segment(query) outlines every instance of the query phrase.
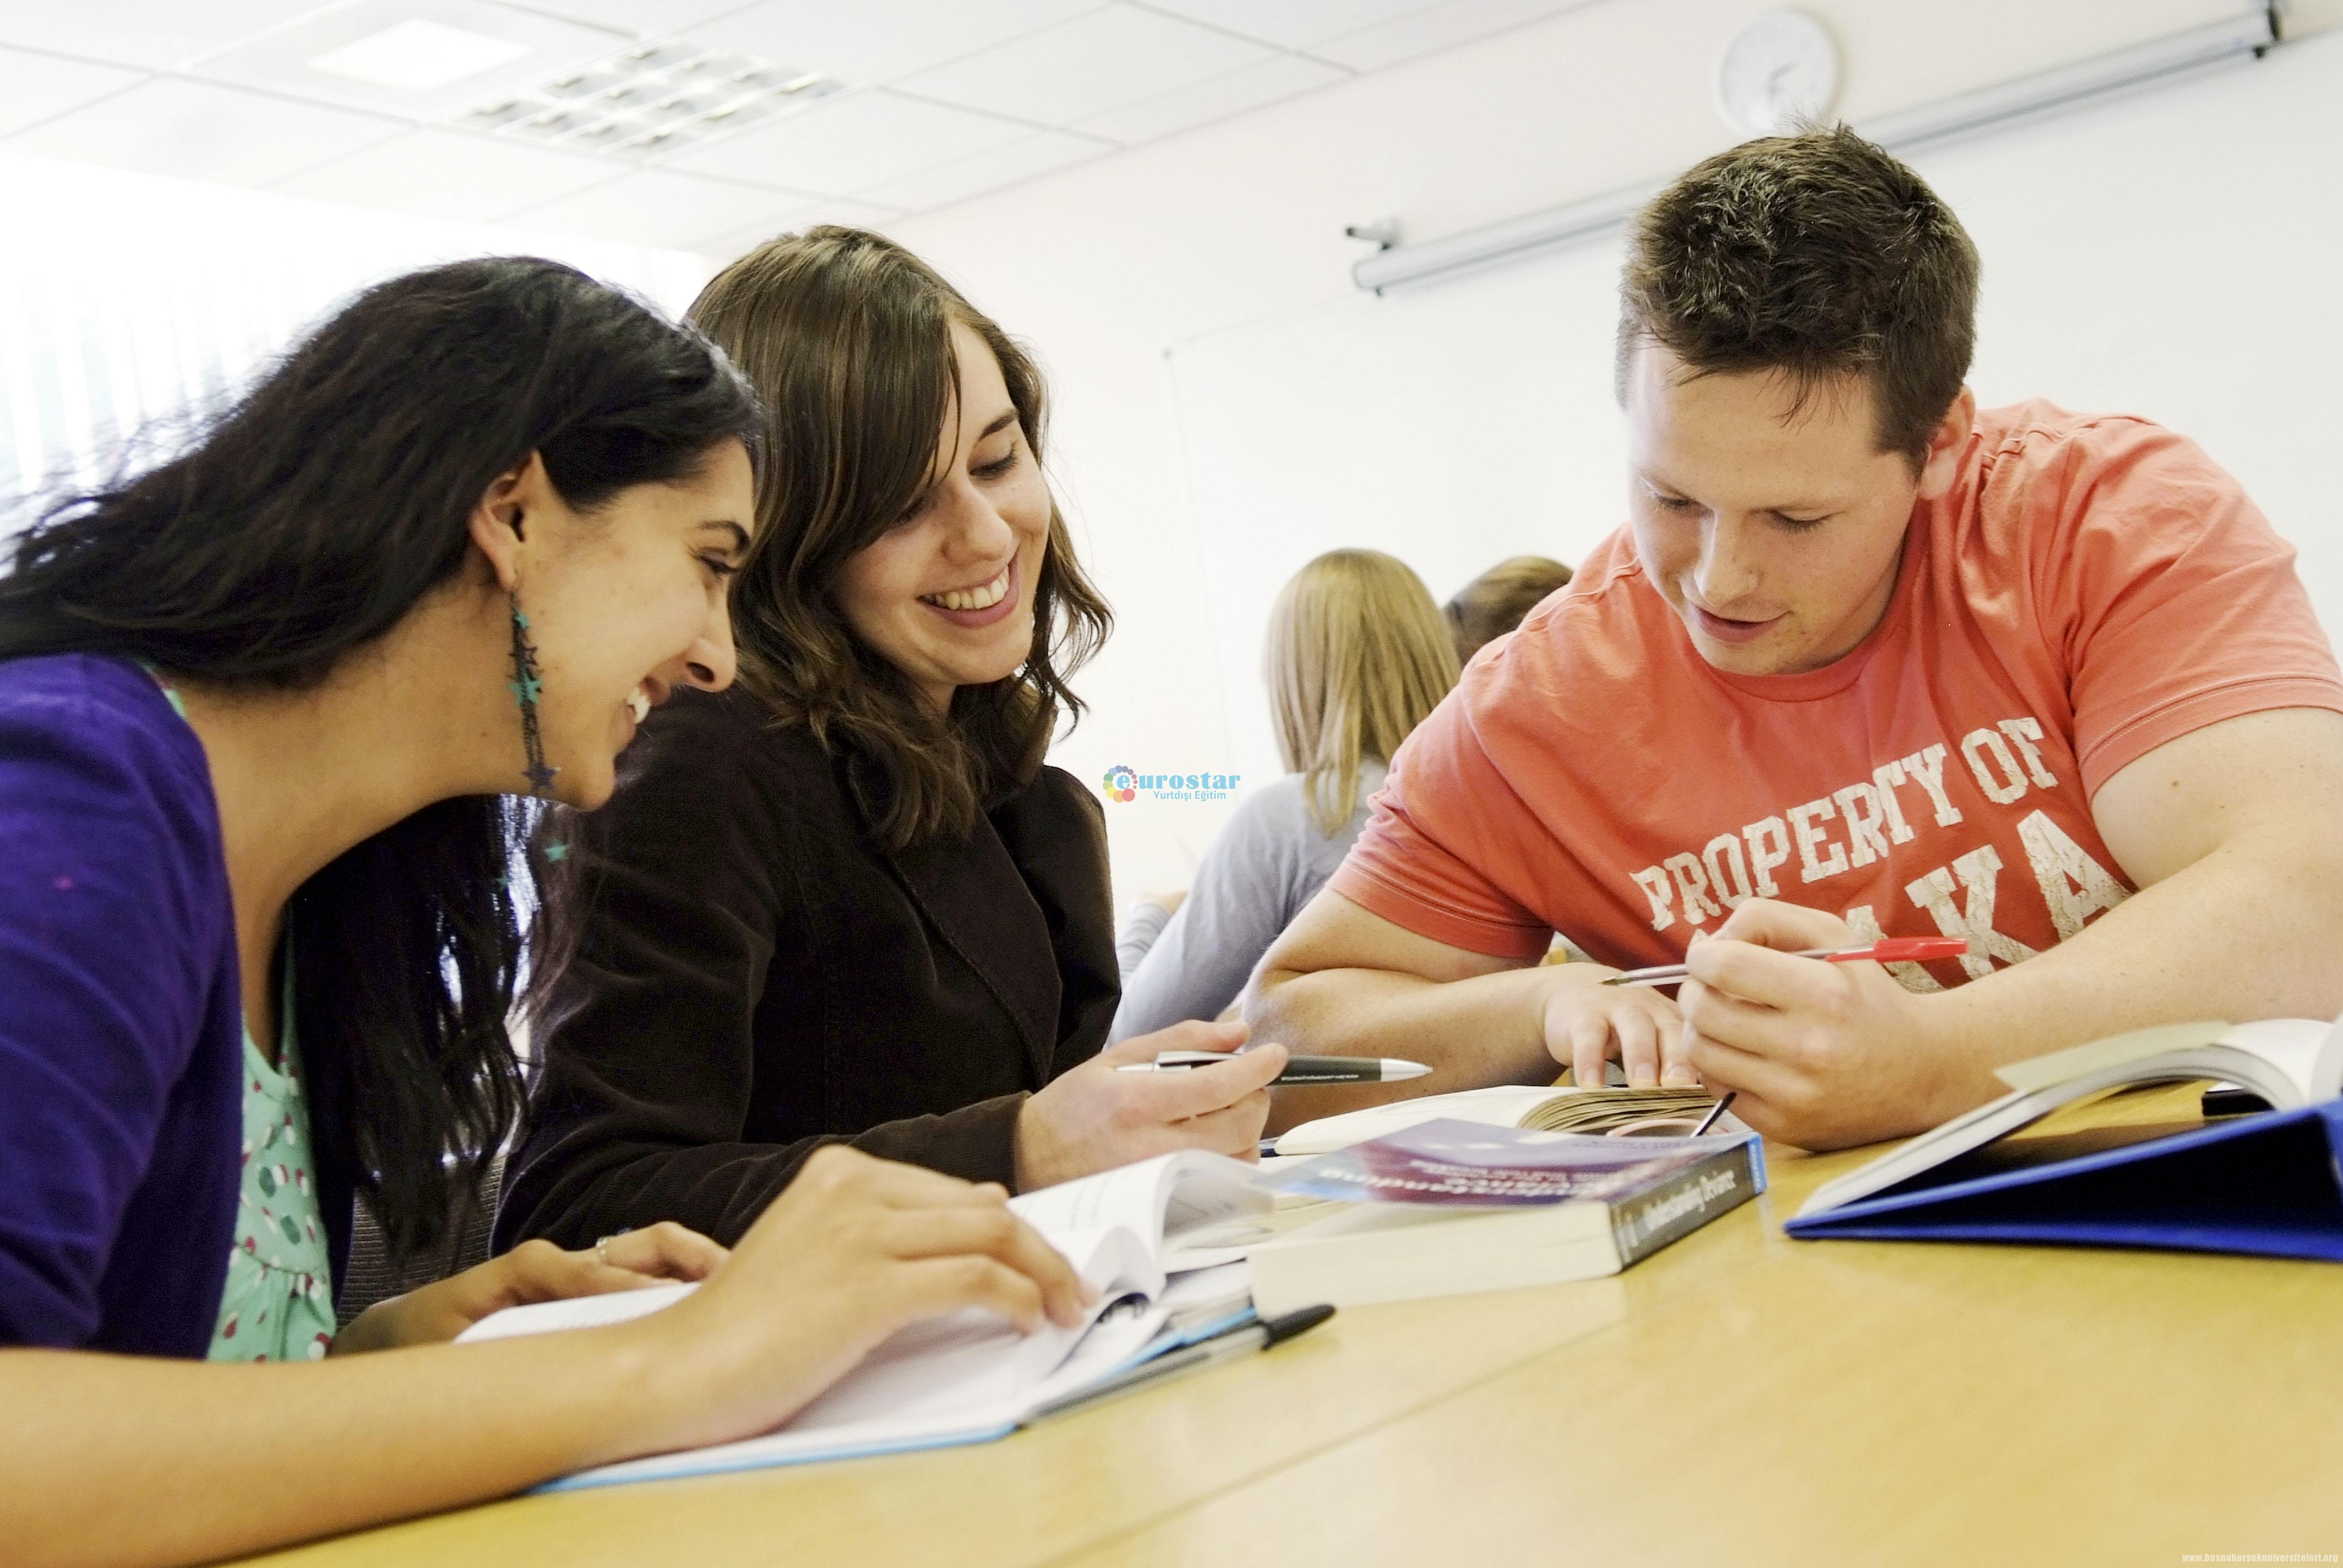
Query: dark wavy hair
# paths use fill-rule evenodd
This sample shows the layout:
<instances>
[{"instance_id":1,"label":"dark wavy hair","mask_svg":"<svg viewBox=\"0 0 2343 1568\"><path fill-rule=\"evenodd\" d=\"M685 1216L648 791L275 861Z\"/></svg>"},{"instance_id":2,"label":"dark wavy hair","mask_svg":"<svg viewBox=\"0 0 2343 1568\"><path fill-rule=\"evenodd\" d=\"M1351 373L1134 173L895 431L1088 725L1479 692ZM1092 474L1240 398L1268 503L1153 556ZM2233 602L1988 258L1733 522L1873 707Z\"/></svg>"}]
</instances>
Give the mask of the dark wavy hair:
<instances>
[{"instance_id":1,"label":"dark wavy hair","mask_svg":"<svg viewBox=\"0 0 2343 1568\"><path fill-rule=\"evenodd\" d=\"M637 299L549 260L496 257L420 270L369 287L287 353L232 405L199 425L179 455L100 489L49 502L15 544L0 588L0 658L84 651L141 659L164 673L223 687L294 691L314 687L461 570L470 550L468 520L492 480L538 453L566 502L588 511L631 486L688 479L727 438L758 448L762 425L752 393L719 351ZM522 1091L506 1020L524 970L524 930L548 870L527 800L488 795L443 799L355 846L301 886L286 910L296 1025L317 1114L317 1153L368 1200L399 1256L437 1244L514 1126Z\"/></svg>"},{"instance_id":2,"label":"dark wavy hair","mask_svg":"<svg viewBox=\"0 0 2343 1568\"><path fill-rule=\"evenodd\" d=\"M996 683L960 687L944 719L922 709L908 678L851 633L834 592L848 558L900 522L928 487L938 433L958 383L950 326L965 325L991 348L1037 463L1046 446L1046 397L1041 374L1026 351L916 256L875 233L827 226L769 241L733 263L709 283L687 316L747 373L768 408L767 458L759 487L759 533L730 601L743 684L785 723L805 723L822 745L848 751L850 789L888 847L899 849L937 834L965 836L991 800L1039 769L1061 714L1076 719L1083 709L1066 680L1105 640L1111 612L1081 570L1053 499L1045 559L1035 584L1033 644L1020 671Z\"/></svg>"}]
</instances>

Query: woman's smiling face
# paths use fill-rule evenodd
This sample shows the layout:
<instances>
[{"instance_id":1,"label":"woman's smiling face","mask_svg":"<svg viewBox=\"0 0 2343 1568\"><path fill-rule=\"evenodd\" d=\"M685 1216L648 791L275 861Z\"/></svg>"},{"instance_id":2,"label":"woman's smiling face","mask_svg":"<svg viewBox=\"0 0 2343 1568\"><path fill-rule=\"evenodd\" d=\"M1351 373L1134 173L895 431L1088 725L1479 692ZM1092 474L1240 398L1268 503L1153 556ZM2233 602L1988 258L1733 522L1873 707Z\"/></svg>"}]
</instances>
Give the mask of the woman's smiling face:
<instances>
[{"instance_id":1,"label":"woman's smiling face","mask_svg":"<svg viewBox=\"0 0 2343 1568\"><path fill-rule=\"evenodd\" d=\"M519 580L540 673L539 719L547 761L558 770L552 791L563 802L588 809L606 802L615 787L615 760L645 715L683 684L722 690L737 669L725 592L753 528L753 475L747 453L739 441L726 440L710 451L696 471L674 482L632 486L588 513L573 512L545 487L531 521L531 563Z\"/></svg>"},{"instance_id":2,"label":"woman's smiling face","mask_svg":"<svg viewBox=\"0 0 2343 1568\"><path fill-rule=\"evenodd\" d=\"M856 637L910 679L925 707L940 715L959 686L989 684L1014 674L1031 654L1034 633L1033 596L1047 547L1052 510L1051 497L995 357L979 334L956 322L950 331L959 374L957 394L947 406L926 489L896 527L847 559L838 585L839 608Z\"/></svg>"}]
</instances>

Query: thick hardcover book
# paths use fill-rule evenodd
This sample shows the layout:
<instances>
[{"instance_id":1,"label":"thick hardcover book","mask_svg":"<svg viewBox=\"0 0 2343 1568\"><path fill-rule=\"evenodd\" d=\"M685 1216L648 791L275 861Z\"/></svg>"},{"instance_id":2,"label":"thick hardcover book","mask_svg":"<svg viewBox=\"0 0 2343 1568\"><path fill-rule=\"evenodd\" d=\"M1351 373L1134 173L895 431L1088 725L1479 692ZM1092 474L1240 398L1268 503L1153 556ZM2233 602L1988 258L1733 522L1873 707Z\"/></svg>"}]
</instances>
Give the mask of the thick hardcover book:
<instances>
[{"instance_id":1,"label":"thick hardcover book","mask_svg":"<svg viewBox=\"0 0 2343 1568\"><path fill-rule=\"evenodd\" d=\"M1327 1216L1254 1246L1250 1256L1255 1304L1266 1315L1321 1302L1344 1306L1555 1282L1613 1274L1764 1191L1765 1170L1756 1137L1604 1140L1437 1120L1307 1161L1262 1180L1272 1189L1340 1204Z\"/></svg>"}]
</instances>

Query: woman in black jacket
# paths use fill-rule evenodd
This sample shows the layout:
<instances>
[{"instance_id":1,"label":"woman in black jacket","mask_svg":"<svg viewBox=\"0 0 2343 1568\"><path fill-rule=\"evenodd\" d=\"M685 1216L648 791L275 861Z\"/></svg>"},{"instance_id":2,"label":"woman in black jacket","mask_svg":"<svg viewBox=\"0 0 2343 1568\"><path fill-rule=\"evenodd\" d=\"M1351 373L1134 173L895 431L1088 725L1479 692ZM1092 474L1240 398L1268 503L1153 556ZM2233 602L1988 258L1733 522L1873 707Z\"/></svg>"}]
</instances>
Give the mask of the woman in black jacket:
<instances>
[{"instance_id":1,"label":"woman in black jacket","mask_svg":"<svg viewBox=\"0 0 2343 1568\"><path fill-rule=\"evenodd\" d=\"M1272 1046L1181 1074L1117 1073L1162 1050L1234 1050L1244 1026L1189 1023L1100 1052L1119 997L1101 809L1086 789L1041 760L1060 715L1080 711L1064 678L1104 638L1108 609L1082 574L1040 467L1045 400L1038 370L1006 335L910 254L876 235L829 226L768 243L712 280L691 313L763 394L770 424L757 539L732 598L743 678L730 694L679 693L628 749L610 808L580 822L572 960L542 990L542 1066L498 1225L499 1246L538 1235L580 1243L659 1220L678 1220L723 1241L739 1235L826 1141L1024 1191L1177 1148L1252 1156L1283 1052Z\"/></svg>"}]
</instances>

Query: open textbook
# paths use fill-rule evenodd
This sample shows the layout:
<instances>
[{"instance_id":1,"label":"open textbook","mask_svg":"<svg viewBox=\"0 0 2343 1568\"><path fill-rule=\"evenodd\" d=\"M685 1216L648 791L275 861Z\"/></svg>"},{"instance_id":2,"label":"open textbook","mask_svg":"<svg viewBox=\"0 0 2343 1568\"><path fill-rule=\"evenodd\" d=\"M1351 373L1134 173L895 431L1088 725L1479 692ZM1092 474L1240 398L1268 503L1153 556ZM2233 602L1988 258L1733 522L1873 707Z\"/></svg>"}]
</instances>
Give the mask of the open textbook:
<instances>
[{"instance_id":1,"label":"open textbook","mask_svg":"<svg viewBox=\"0 0 2343 1568\"><path fill-rule=\"evenodd\" d=\"M1618 1137L1674 1136L1690 1133L1715 1102L1706 1090L1688 1088L1578 1088L1566 1086L1501 1086L1400 1100L1296 1125L1274 1141L1279 1156L1325 1154L1434 1120L1453 1120L1533 1131ZM1713 1134L1738 1139L1752 1131L1728 1112L1710 1129Z\"/></svg>"},{"instance_id":2,"label":"open textbook","mask_svg":"<svg viewBox=\"0 0 2343 1568\"><path fill-rule=\"evenodd\" d=\"M1013 1198L1010 1206L1071 1261L1101 1298L1082 1325L1021 1334L999 1316L974 1310L909 1326L875 1349L847 1376L770 1433L738 1442L606 1465L549 1483L564 1489L980 1442L1005 1435L1042 1408L1060 1405L1141 1362L1232 1328L1252 1316L1240 1247L1183 1245L1272 1210L1273 1199L1252 1185L1252 1168L1221 1156L1191 1151L1159 1158ZM474 1324L458 1342L618 1322L670 1306L697 1286L679 1284L507 1309Z\"/></svg>"},{"instance_id":3,"label":"open textbook","mask_svg":"<svg viewBox=\"0 0 2343 1568\"><path fill-rule=\"evenodd\" d=\"M2187 1023L2136 1030L2007 1066L1997 1073L2012 1091L1815 1190L1785 1228L1795 1236L2036 1241L2248 1251L2343 1260L2343 1193L2337 1174L2343 1129L2343 1026L2298 1019L2242 1024ZM2241 1085L2273 1109L2196 1127L2106 1130L2072 1152L2073 1140L1999 1141L2065 1105L2124 1086L2205 1080Z\"/></svg>"}]
</instances>

